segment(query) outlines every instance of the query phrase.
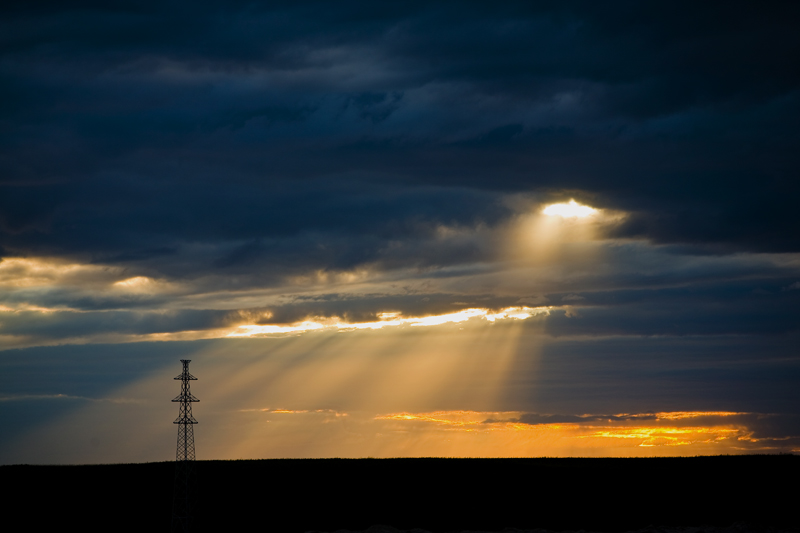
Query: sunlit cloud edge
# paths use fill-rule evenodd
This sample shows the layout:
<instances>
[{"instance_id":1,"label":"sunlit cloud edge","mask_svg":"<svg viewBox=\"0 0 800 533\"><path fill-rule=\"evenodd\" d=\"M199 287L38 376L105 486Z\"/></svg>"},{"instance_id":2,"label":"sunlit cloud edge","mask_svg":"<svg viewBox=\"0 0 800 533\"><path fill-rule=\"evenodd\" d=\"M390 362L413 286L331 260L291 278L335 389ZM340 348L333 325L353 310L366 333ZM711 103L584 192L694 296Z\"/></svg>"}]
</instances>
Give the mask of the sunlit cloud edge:
<instances>
[{"instance_id":1,"label":"sunlit cloud edge","mask_svg":"<svg viewBox=\"0 0 800 533\"><path fill-rule=\"evenodd\" d=\"M533 316L549 314L551 307L532 307L520 306L503 308L496 312L485 308L470 308L451 313L418 317L402 317L399 312L385 312L378 314L379 321L363 322L348 322L336 317L311 319L288 325L241 325L225 337L251 337L299 333L324 330L332 331L374 330L383 328L404 326L415 327L426 327L465 322L474 319L483 320L493 323L499 320L524 320Z\"/></svg>"}]
</instances>

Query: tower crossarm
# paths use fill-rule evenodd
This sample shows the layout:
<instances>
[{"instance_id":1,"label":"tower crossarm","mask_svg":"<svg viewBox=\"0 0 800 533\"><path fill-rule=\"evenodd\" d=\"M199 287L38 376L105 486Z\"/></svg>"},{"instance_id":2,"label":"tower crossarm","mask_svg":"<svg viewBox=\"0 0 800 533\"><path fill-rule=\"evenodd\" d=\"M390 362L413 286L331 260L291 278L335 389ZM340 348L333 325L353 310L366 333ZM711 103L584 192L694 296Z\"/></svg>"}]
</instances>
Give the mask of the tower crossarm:
<instances>
[{"instance_id":1,"label":"tower crossarm","mask_svg":"<svg viewBox=\"0 0 800 533\"><path fill-rule=\"evenodd\" d=\"M200 400L195 397L189 392L184 392L186 393L182 393L178 396L173 399L172 402L199 402Z\"/></svg>"}]
</instances>

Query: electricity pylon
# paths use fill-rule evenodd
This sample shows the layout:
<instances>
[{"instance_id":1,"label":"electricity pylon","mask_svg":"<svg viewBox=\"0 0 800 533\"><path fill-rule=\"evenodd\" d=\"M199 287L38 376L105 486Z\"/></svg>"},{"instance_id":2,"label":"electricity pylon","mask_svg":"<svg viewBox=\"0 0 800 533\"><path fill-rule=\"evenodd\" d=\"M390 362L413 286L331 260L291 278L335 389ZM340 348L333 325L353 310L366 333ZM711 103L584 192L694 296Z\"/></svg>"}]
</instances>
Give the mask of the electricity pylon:
<instances>
[{"instance_id":1,"label":"electricity pylon","mask_svg":"<svg viewBox=\"0 0 800 533\"><path fill-rule=\"evenodd\" d=\"M183 367L182 373L173 379L181 381L181 394L171 401L179 403L179 417L173 422L178 425L178 431L172 526L173 532L185 533L190 531L195 475L193 463L195 459L195 449L193 425L199 423L192 415L191 403L200 401L190 393L190 381L198 379L189 373L188 367L191 360L181 360Z\"/></svg>"}]
</instances>

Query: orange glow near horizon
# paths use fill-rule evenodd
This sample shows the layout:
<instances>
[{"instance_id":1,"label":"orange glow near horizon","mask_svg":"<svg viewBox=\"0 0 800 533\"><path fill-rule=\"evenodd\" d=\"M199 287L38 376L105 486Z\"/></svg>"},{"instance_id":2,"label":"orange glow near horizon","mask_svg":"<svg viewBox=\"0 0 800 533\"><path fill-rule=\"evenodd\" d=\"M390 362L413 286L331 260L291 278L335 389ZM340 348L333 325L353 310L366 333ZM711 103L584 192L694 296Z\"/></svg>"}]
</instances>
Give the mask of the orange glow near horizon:
<instances>
[{"instance_id":1,"label":"orange glow near horizon","mask_svg":"<svg viewBox=\"0 0 800 533\"><path fill-rule=\"evenodd\" d=\"M576 438L596 438L635 439L641 442L637 445L642 447L691 445L697 443L711 443L733 438L744 439L749 438L749 433L739 428L694 426L677 428L668 426L664 427L636 426L634 427L618 428L598 430L586 435L580 435Z\"/></svg>"},{"instance_id":2,"label":"orange glow near horizon","mask_svg":"<svg viewBox=\"0 0 800 533\"><path fill-rule=\"evenodd\" d=\"M471 411L439 411L428 413L399 413L375 416L374 420L389 420L429 422L446 426L452 426L469 431L471 431L470 426L478 426L486 417L486 413Z\"/></svg>"},{"instance_id":3,"label":"orange glow near horizon","mask_svg":"<svg viewBox=\"0 0 800 533\"><path fill-rule=\"evenodd\" d=\"M679 411L677 412L662 412L656 413L656 418L663 420L680 420L689 418L710 417L726 417L746 414L750 413L715 411L699 411L695 412L687 411Z\"/></svg>"},{"instance_id":4,"label":"orange glow near horizon","mask_svg":"<svg viewBox=\"0 0 800 533\"><path fill-rule=\"evenodd\" d=\"M478 436L458 438L467 449L474 449L473 445L493 443L490 448L483 448L482 453L491 456L533 456L548 455L623 456L692 455L753 452L758 450L750 428L739 425L726 423L725 418L748 413L726 412L662 412L652 421L653 413L627 414L626 419L601 422L592 415L585 415L587 422L525 424L519 421L520 412L435 411L426 413L395 413L375 416L375 420L391 422L399 426L410 425L418 433L442 432L481 433L483 437ZM680 427L674 426L668 421L704 418L709 423ZM460 452L453 449L454 456L470 456L470 452ZM651 419L651 424L641 424L640 419Z\"/></svg>"},{"instance_id":5,"label":"orange glow near horizon","mask_svg":"<svg viewBox=\"0 0 800 533\"><path fill-rule=\"evenodd\" d=\"M610 419L595 415L582 415L587 421L532 424L522 423L524 413L511 411L444 410L420 412L402 411L371 415L325 410L260 409L269 425L258 424L258 428L270 428L270 438L277 438L281 435L302 436L309 440L293 444L288 440L282 442L280 448L285 451L297 445L306 456L321 457L560 457L576 456L593 457L619 457L686 456L770 452L776 449L776 444L752 439L754 429L743 422L732 424L728 422L734 416L755 414L730 412L663 412L658 420L653 418L654 413L626 414L624 419ZM675 426L670 420L694 420L693 425L682 427ZM238 453L246 453L247 445L240 447ZM256 439L263 446L265 434Z\"/></svg>"}]
</instances>

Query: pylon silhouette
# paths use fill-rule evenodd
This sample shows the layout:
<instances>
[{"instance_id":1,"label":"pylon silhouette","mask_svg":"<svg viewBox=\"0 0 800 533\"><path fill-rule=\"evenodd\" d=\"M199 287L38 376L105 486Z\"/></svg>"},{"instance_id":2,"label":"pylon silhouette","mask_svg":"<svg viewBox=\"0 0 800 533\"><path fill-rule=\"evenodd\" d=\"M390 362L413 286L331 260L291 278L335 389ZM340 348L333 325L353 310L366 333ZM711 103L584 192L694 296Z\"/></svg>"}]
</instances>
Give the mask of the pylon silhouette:
<instances>
[{"instance_id":1,"label":"pylon silhouette","mask_svg":"<svg viewBox=\"0 0 800 533\"><path fill-rule=\"evenodd\" d=\"M195 449L193 425L199 423L192 415L191 403L200 401L190 393L190 381L198 379L189 373L188 367L191 360L181 360L183 367L182 373L173 379L181 381L181 394L172 400L172 402L179 402L179 417L173 422L178 425L178 431L172 524L172 531L185 533L190 531L195 479L194 465L195 457Z\"/></svg>"}]
</instances>

